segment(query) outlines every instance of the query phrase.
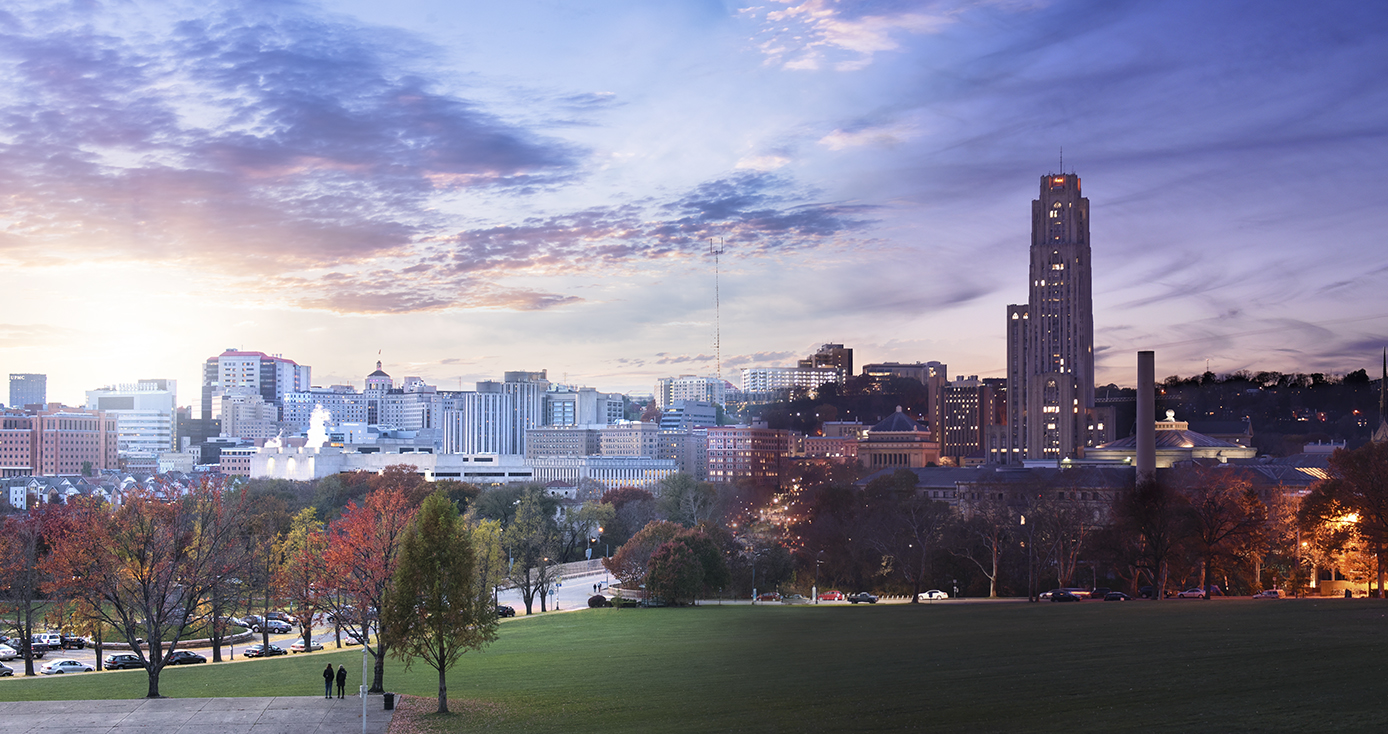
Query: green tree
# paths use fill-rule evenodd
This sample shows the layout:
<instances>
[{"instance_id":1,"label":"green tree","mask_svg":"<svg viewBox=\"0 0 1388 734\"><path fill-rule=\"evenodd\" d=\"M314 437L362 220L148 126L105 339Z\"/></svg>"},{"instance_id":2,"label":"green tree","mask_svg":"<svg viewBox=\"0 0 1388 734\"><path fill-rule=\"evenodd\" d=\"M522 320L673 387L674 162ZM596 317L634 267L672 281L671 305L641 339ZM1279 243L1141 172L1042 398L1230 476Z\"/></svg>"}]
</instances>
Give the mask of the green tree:
<instances>
[{"instance_id":1,"label":"green tree","mask_svg":"<svg viewBox=\"0 0 1388 734\"><path fill-rule=\"evenodd\" d=\"M662 479L659 484L659 501L660 509L667 519L686 527L691 527L712 519L716 515L717 493L711 483L699 481L690 474L678 473Z\"/></svg>"},{"instance_id":2,"label":"green tree","mask_svg":"<svg viewBox=\"0 0 1388 734\"><path fill-rule=\"evenodd\" d=\"M603 528L615 519L615 511L612 505L595 502L587 502L578 509L564 514L557 524L559 535L559 557L562 562L585 560L585 551L589 546L588 540L599 536L599 528Z\"/></svg>"},{"instance_id":3,"label":"green tree","mask_svg":"<svg viewBox=\"0 0 1388 734\"><path fill-rule=\"evenodd\" d=\"M611 557L603 559L604 566L621 581L623 588L636 589L645 583L649 563L653 554L660 546L676 537L682 529L678 524L657 520L649 523L638 532Z\"/></svg>"},{"instance_id":4,"label":"green tree","mask_svg":"<svg viewBox=\"0 0 1388 734\"><path fill-rule=\"evenodd\" d=\"M652 554L648 565L647 588L650 593L673 604L687 601L692 602L711 588L721 588L729 582L730 574L722 552L706 533L698 529L684 531L668 542L663 544Z\"/></svg>"},{"instance_id":5,"label":"green tree","mask_svg":"<svg viewBox=\"0 0 1388 734\"><path fill-rule=\"evenodd\" d=\"M438 672L438 714L448 714L446 674L466 651L479 649L496 638L496 620L487 579L479 573L471 533L459 519L456 507L441 491L427 497L403 539L393 585L387 595L382 613L382 631L391 642L393 654L404 659L408 668L416 658L422 659Z\"/></svg>"}]
</instances>

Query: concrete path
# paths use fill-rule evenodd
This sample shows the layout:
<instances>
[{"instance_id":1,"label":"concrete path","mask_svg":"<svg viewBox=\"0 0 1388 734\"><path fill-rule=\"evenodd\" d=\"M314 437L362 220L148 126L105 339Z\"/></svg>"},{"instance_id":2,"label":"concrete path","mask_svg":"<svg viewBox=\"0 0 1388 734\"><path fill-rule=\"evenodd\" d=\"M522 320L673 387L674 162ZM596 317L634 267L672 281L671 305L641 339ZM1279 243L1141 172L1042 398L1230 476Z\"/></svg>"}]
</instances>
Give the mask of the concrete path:
<instances>
[{"instance_id":1,"label":"concrete path","mask_svg":"<svg viewBox=\"0 0 1388 734\"><path fill-rule=\"evenodd\" d=\"M362 701L355 697L328 700L320 697L281 697L0 702L0 729L17 734L128 734L157 731L168 734L346 734L362 731ZM393 712L384 711L382 696L368 696L366 731L371 734L385 734Z\"/></svg>"}]
</instances>

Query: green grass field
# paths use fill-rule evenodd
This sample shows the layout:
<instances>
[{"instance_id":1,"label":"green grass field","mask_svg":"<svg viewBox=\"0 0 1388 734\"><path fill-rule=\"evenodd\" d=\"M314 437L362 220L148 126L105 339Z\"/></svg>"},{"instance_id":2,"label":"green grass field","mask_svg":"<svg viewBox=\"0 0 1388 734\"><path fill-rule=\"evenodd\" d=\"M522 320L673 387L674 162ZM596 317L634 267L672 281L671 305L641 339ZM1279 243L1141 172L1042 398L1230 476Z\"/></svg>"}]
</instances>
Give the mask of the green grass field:
<instances>
[{"instance_id":1,"label":"green grass field","mask_svg":"<svg viewBox=\"0 0 1388 734\"><path fill-rule=\"evenodd\" d=\"M469 713L424 724L436 731L813 731L836 730L1034 731L1054 729L1164 731L1380 731L1388 723L1388 603L1375 600L1232 600L1070 604L1026 603L803 607L757 606L581 611L506 622L496 643L480 654L469 653L450 675L450 697ZM359 649L259 661L169 669L161 680L168 696L317 695L324 659L347 664L355 687L361 664ZM65 679L0 681L0 699L134 698L146 690L142 670L83 675ZM429 697L436 695L436 675L425 665L409 671L392 659L386 670L387 690Z\"/></svg>"}]
</instances>

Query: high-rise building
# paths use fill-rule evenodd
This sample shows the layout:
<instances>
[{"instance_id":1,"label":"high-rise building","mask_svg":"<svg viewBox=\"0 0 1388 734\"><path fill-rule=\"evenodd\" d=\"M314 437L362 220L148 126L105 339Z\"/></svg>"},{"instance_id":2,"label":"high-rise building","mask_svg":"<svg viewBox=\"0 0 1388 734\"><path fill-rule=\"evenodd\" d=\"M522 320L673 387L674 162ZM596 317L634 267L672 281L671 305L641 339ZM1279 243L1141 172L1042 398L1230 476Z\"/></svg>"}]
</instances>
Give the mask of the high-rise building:
<instances>
[{"instance_id":1,"label":"high-rise building","mask_svg":"<svg viewBox=\"0 0 1388 734\"><path fill-rule=\"evenodd\" d=\"M220 418L221 397L234 388L250 388L261 395L263 401L279 408L283 406L286 393L309 390L311 386L311 368L277 355L229 349L220 355L208 358L204 364L201 401L201 420Z\"/></svg>"},{"instance_id":2,"label":"high-rise building","mask_svg":"<svg viewBox=\"0 0 1388 734\"><path fill-rule=\"evenodd\" d=\"M22 409L29 405L42 406L46 404L46 374L12 373L9 376L10 385L9 400L9 407Z\"/></svg>"},{"instance_id":3,"label":"high-rise building","mask_svg":"<svg viewBox=\"0 0 1388 734\"><path fill-rule=\"evenodd\" d=\"M1088 199L1082 196L1080 177L1065 173L1042 176L1039 196L1032 204L1032 231L1028 304L1008 306L1007 349L1007 429L991 433L1006 444L988 453L1009 464L1024 459L1059 459L1082 456L1084 448L1102 443L1104 434L1112 431L1111 420L1106 423L1094 406L1094 380L1092 278Z\"/></svg>"},{"instance_id":4,"label":"high-rise building","mask_svg":"<svg viewBox=\"0 0 1388 734\"><path fill-rule=\"evenodd\" d=\"M551 384L546 378L546 370L536 372L522 371L504 372L504 380L501 384L501 392L511 397L512 418L511 423L510 451L505 453L525 454L526 444L526 431L544 425L544 411L545 395ZM482 383L477 384L480 393Z\"/></svg>"},{"instance_id":5,"label":"high-rise building","mask_svg":"<svg viewBox=\"0 0 1388 734\"><path fill-rule=\"evenodd\" d=\"M6 477L26 474L49 476L94 476L104 469L119 469L117 430L117 419L100 411L65 407L56 404L50 409L31 411L8 410L3 412L3 426L0 430L0 469Z\"/></svg>"},{"instance_id":6,"label":"high-rise building","mask_svg":"<svg viewBox=\"0 0 1388 734\"><path fill-rule=\"evenodd\" d=\"M662 410L667 408L679 400L692 400L726 405L728 391L731 386L725 381L716 377L703 377L692 375L683 375L676 377L658 378L655 394L657 404Z\"/></svg>"}]
</instances>

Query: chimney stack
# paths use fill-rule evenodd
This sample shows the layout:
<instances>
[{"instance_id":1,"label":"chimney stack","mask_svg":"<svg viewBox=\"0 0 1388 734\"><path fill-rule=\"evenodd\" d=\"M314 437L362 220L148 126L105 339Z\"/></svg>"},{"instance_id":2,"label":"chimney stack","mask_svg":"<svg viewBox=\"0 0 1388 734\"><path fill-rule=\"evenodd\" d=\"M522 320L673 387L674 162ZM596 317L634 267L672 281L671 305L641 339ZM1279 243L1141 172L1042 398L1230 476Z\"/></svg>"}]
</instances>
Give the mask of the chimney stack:
<instances>
[{"instance_id":1,"label":"chimney stack","mask_svg":"<svg viewBox=\"0 0 1388 734\"><path fill-rule=\"evenodd\" d=\"M1153 351L1139 351L1137 375L1136 459L1137 481L1141 482L1154 477L1155 467L1155 375Z\"/></svg>"}]
</instances>

